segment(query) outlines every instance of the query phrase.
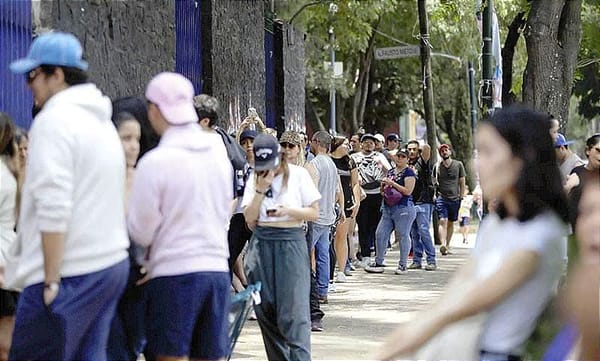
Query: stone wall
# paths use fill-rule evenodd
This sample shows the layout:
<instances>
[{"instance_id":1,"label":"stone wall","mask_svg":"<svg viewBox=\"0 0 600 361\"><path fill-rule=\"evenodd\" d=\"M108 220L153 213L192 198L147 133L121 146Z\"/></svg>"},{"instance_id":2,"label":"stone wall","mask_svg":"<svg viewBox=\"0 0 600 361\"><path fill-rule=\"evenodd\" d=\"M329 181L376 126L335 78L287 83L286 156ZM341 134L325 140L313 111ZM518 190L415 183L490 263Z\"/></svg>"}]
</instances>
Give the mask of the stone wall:
<instances>
[{"instance_id":1,"label":"stone wall","mask_svg":"<svg viewBox=\"0 0 600 361\"><path fill-rule=\"evenodd\" d=\"M256 108L260 117L265 118L265 66L264 43L264 0L202 0L203 92L214 95L221 103L220 124L227 129L236 129L245 116L249 107Z\"/></svg>"},{"instance_id":2,"label":"stone wall","mask_svg":"<svg viewBox=\"0 0 600 361\"><path fill-rule=\"evenodd\" d=\"M285 130L305 131L305 62L304 33L294 28L286 23L278 23L276 27L276 32L281 32L282 38L282 44L276 44L276 49L281 45L282 53L283 93L283 115Z\"/></svg>"},{"instance_id":3,"label":"stone wall","mask_svg":"<svg viewBox=\"0 0 600 361\"><path fill-rule=\"evenodd\" d=\"M156 74L163 71L173 71L175 67L175 0L116 1L112 0L91 0L85 1L63 0L35 2L33 19L36 32L52 29L62 30L74 33L79 39L84 47L84 56L90 64L89 74L91 80L111 98L133 95L143 95L146 84Z\"/></svg>"}]
</instances>

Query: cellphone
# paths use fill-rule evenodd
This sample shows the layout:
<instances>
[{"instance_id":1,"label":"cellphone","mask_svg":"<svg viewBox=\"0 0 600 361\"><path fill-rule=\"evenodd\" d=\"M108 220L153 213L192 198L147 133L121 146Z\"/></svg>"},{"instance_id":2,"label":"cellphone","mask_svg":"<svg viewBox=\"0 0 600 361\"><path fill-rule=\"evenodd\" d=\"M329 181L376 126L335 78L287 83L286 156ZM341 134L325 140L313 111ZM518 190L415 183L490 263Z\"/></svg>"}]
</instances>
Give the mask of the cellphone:
<instances>
[{"instance_id":1,"label":"cellphone","mask_svg":"<svg viewBox=\"0 0 600 361\"><path fill-rule=\"evenodd\" d=\"M267 209L266 212L267 216L273 216L276 211L278 210L276 209Z\"/></svg>"}]
</instances>

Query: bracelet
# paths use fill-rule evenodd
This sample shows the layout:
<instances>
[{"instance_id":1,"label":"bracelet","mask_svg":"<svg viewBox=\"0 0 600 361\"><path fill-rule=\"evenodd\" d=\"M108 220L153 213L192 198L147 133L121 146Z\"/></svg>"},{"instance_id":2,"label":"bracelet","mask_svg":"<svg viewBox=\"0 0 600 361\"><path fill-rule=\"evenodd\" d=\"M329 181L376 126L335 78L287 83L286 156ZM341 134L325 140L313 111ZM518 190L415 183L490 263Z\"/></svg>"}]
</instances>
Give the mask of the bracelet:
<instances>
[{"instance_id":1,"label":"bracelet","mask_svg":"<svg viewBox=\"0 0 600 361\"><path fill-rule=\"evenodd\" d=\"M265 192L262 192L257 189L255 189L255 191L257 194L264 195L266 194L266 190Z\"/></svg>"},{"instance_id":2,"label":"bracelet","mask_svg":"<svg viewBox=\"0 0 600 361\"><path fill-rule=\"evenodd\" d=\"M56 291L59 289L60 285L60 281L52 281L44 283L44 288L52 291Z\"/></svg>"}]
</instances>

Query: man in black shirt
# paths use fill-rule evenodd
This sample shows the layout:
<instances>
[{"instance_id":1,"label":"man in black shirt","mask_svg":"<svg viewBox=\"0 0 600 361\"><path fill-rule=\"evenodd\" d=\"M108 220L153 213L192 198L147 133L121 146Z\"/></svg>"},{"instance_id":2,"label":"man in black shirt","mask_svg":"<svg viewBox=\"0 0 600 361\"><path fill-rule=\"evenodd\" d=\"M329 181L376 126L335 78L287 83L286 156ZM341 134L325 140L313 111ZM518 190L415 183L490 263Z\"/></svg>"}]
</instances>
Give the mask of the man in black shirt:
<instances>
[{"instance_id":1,"label":"man in black shirt","mask_svg":"<svg viewBox=\"0 0 600 361\"><path fill-rule=\"evenodd\" d=\"M413 193L413 197L415 205L416 217L412 227L411 233L413 252L413 259L412 264L407 268L412 269L420 269L424 250L426 254L427 263L425 270L432 271L436 269L435 249L432 237L429 230L433 208L433 187L430 162L431 148L427 143L421 147L417 140L410 140L407 145L409 160L409 165L414 170L417 175L417 179Z\"/></svg>"}]
</instances>

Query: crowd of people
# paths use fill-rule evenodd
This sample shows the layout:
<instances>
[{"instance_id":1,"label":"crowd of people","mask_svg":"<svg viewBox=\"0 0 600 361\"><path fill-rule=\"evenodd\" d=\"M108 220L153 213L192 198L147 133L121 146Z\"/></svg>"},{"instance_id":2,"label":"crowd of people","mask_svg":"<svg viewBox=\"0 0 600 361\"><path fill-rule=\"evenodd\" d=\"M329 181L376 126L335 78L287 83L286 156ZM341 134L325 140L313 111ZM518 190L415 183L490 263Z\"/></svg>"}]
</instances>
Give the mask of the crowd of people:
<instances>
[{"instance_id":1,"label":"crowd of people","mask_svg":"<svg viewBox=\"0 0 600 361\"><path fill-rule=\"evenodd\" d=\"M2 304L0 323L0 359L135 360L143 353L145 359L226 359L231 351L228 336L230 295L260 281L261 303L253 307L269 360L311 360L311 332L324 332L322 305L329 302L328 295L361 268L367 273L437 271L438 258L431 231L434 210L439 220L440 256L452 256L451 241L456 220L464 243L468 241L469 221L473 214L483 217L472 258L458 271L441 300L421 315L421 326L402 325L381 349L378 359L439 354L445 331L459 338L458 327L468 325L478 331L447 357L493 360L517 360L523 356L523 345L556 290L565 259L569 223L580 241L581 263L573 277L571 291L584 298L567 297L566 345L558 339L555 349L567 356L576 350L586 357L598 357L598 330L589 321L591 294L584 286L600 260L599 198L600 134L590 137L586 143L587 163L575 155L552 117L517 106L496 112L479 126L477 141L480 186L470 193L467 186L467 171L449 143L433 148L417 140L402 141L398 134L360 133L348 137L317 131L310 135L289 130L280 135L264 125L253 108L234 135L218 128L218 100L195 92L191 82L179 73L160 72L147 84L144 97L129 96L111 101L89 80L80 42L70 33L53 32L36 37L27 56L10 64L11 72L24 75L35 102L35 119L29 133L16 129L9 116L0 112L0 280ZM400 256L395 266L386 265L386 254L395 242ZM439 153L440 163L432 164L432 151Z\"/></svg>"}]
</instances>

